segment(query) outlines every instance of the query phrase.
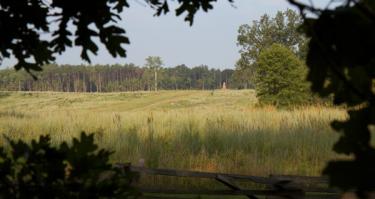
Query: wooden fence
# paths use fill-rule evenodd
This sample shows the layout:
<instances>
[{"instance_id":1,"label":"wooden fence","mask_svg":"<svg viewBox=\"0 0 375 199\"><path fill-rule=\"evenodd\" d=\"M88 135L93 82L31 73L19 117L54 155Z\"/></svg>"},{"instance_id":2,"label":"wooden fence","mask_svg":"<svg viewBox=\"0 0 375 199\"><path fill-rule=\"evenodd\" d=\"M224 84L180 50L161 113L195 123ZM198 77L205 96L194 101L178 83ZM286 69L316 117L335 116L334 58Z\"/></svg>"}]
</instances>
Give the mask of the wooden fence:
<instances>
[{"instance_id":1,"label":"wooden fence","mask_svg":"<svg viewBox=\"0 0 375 199\"><path fill-rule=\"evenodd\" d=\"M340 197L338 191L328 188L328 179L324 177L293 176L283 175L271 175L268 177L255 176L231 174L222 173L202 172L181 170L169 169L152 169L143 167L139 167L127 165L118 165L122 167L127 167L132 171L140 173L140 175L155 175L181 177L200 178L212 179L221 183L228 188L224 190L209 190L205 189L201 190L185 190L162 188L137 187L144 194L143 198L156 199L163 198L174 199L197 198L197 196L203 196L207 195L212 196L244 196L251 199L265 198L274 199L282 199L286 198L293 199L308 199L312 198L327 199L335 199ZM238 184L239 181L246 181L261 185L265 189L257 189L251 190L241 188ZM159 197L161 193L163 196ZM154 195L159 195L158 197Z\"/></svg>"}]
</instances>

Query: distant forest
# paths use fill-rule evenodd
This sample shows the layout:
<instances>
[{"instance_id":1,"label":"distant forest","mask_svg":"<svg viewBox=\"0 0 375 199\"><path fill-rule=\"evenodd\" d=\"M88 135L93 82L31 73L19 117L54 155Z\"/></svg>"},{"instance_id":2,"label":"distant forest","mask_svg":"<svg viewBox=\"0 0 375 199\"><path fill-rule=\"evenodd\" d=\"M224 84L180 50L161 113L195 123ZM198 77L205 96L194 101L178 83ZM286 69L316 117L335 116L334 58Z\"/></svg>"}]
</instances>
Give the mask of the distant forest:
<instances>
[{"instance_id":1,"label":"distant forest","mask_svg":"<svg viewBox=\"0 0 375 199\"><path fill-rule=\"evenodd\" d=\"M133 64L126 64L122 65L93 65L95 66L81 65L76 66L70 65L48 65L44 66L42 71L34 73L38 79L35 81L32 76L24 71L17 72L13 69L8 69L0 70L0 90L5 91L47 91L70 92L110 92L133 91L143 91L154 90L154 70L146 67L140 67ZM232 78L234 70L230 69L211 69L204 65L191 68L184 65L179 65L175 67L163 67L157 70L158 82L158 89L168 90L189 89L198 89L209 90L221 88L225 81L227 88L236 88L240 86Z\"/></svg>"}]
</instances>

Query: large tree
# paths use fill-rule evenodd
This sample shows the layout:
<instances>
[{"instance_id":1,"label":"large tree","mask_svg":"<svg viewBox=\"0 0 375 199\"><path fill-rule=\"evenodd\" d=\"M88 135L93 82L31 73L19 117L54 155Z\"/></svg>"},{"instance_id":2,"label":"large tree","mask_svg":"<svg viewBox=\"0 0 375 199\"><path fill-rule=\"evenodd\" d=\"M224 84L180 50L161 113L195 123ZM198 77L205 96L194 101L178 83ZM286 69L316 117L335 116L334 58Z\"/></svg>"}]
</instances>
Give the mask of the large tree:
<instances>
[{"instance_id":1,"label":"large tree","mask_svg":"<svg viewBox=\"0 0 375 199\"><path fill-rule=\"evenodd\" d=\"M255 20L250 24L244 24L239 27L238 31L237 44L241 47L240 51L241 55L246 61L250 63L254 63L262 50L263 49L268 47L275 43L281 44L291 49L296 53L299 51L299 47L305 42L305 37L298 31L298 27L302 24L302 18L294 11L288 8L285 12L278 11L274 18L266 14L260 17L260 20Z\"/></svg>"},{"instance_id":2,"label":"large tree","mask_svg":"<svg viewBox=\"0 0 375 199\"><path fill-rule=\"evenodd\" d=\"M273 18L266 14L264 14L259 20L255 20L250 24L244 24L240 26L238 30L237 45L240 46L240 58L236 65L236 70L238 70L240 74L249 74L250 76L240 78L254 82L254 76L256 68L256 62L262 50L271 46L272 44L277 43L287 47L294 52L294 53L302 58L306 47L306 38L298 31L298 27L302 24L302 18L294 11L288 8L285 12L279 11Z\"/></svg>"},{"instance_id":3,"label":"large tree","mask_svg":"<svg viewBox=\"0 0 375 199\"><path fill-rule=\"evenodd\" d=\"M306 102L308 98L308 85L305 80L306 74L306 69L303 63L285 46L278 44L274 44L267 48L261 52L257 61L256 78L256 90L258 99L261 103L270 104L278 106L284 106L301 104Z\"/></svg>"}]
</instances>

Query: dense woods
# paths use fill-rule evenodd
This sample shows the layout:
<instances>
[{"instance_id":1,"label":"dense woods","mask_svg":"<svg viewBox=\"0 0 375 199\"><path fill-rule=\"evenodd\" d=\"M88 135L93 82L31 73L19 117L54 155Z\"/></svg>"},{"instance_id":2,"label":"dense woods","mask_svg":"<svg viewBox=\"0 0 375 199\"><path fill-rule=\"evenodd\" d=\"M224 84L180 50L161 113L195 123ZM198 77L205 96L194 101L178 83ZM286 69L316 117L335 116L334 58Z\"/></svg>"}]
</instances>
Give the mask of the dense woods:
<instances>
[{"instance_id":1,"label":"dense woods","mask_svg":"<svg viewBox=\"0 0 375 199\"><path fill-rule=\"evenodd\" d=\"M71 92L108 92L154 90L155 83L154 80L154 70L151 68L137 66L133 64L126 64L122 65L80 65L76 66L70 65L47 65L43 66L44 70L35 74L39 80L35 81L28 73L22 71L17 72L13 69L8 69L0 70L0 90L19 91L48 91ZM158 88L166 90L181 89L201 89L205 90L221 88L224 81L228 87L236 87L230 82L234 70L228 69L221 70L219 69L211 69L204 65L198 66L191 68L183 65L172 67L161 67L158 72Z\"/></svg>"}]
</instances>

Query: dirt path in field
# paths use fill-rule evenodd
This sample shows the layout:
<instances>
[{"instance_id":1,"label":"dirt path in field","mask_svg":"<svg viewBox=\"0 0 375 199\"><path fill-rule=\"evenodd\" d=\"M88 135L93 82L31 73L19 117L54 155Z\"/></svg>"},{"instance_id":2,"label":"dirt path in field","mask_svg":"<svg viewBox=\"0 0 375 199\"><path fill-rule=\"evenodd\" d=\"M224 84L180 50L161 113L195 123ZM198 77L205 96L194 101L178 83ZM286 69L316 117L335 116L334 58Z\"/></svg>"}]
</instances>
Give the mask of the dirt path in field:
<instances>
[{"instance_id":1,"label":"dirt path in field","mask_svg":"<svg viewBox=\"0 0 375 199\"><path fill-rule=\"evenodd\" d=\"M191 99L193 97L201 96L201 92L193 92L186 92L164 93L155 93L149 96L144 96L137 98L124 98L124 100L117 100L112 102L100 104L98 108L98 104L94 107L90 107L90 110L101 111L108 111L129 112L150 110L150 111L158 109L164 105L178 101Z\"/></svg>"},{"instance_id":2,"label":"dirt path in field","mask_svg":"<svg viewBox=\"0 0 375 199\"><path fill-rule=\"evenodd\" d=\"M177 93L173 95L167 95L160 98L154 99L156 100L150 100L151 103L143 103L138 105L138 106L128 109L124 110L127 111L140 111L156 109L160 107L164 104L167 104L181 100L185 100L190 98L193 96L198 96L196 95L201 93L181 92L183 93Z\"/></svg>"}]
</instances>

